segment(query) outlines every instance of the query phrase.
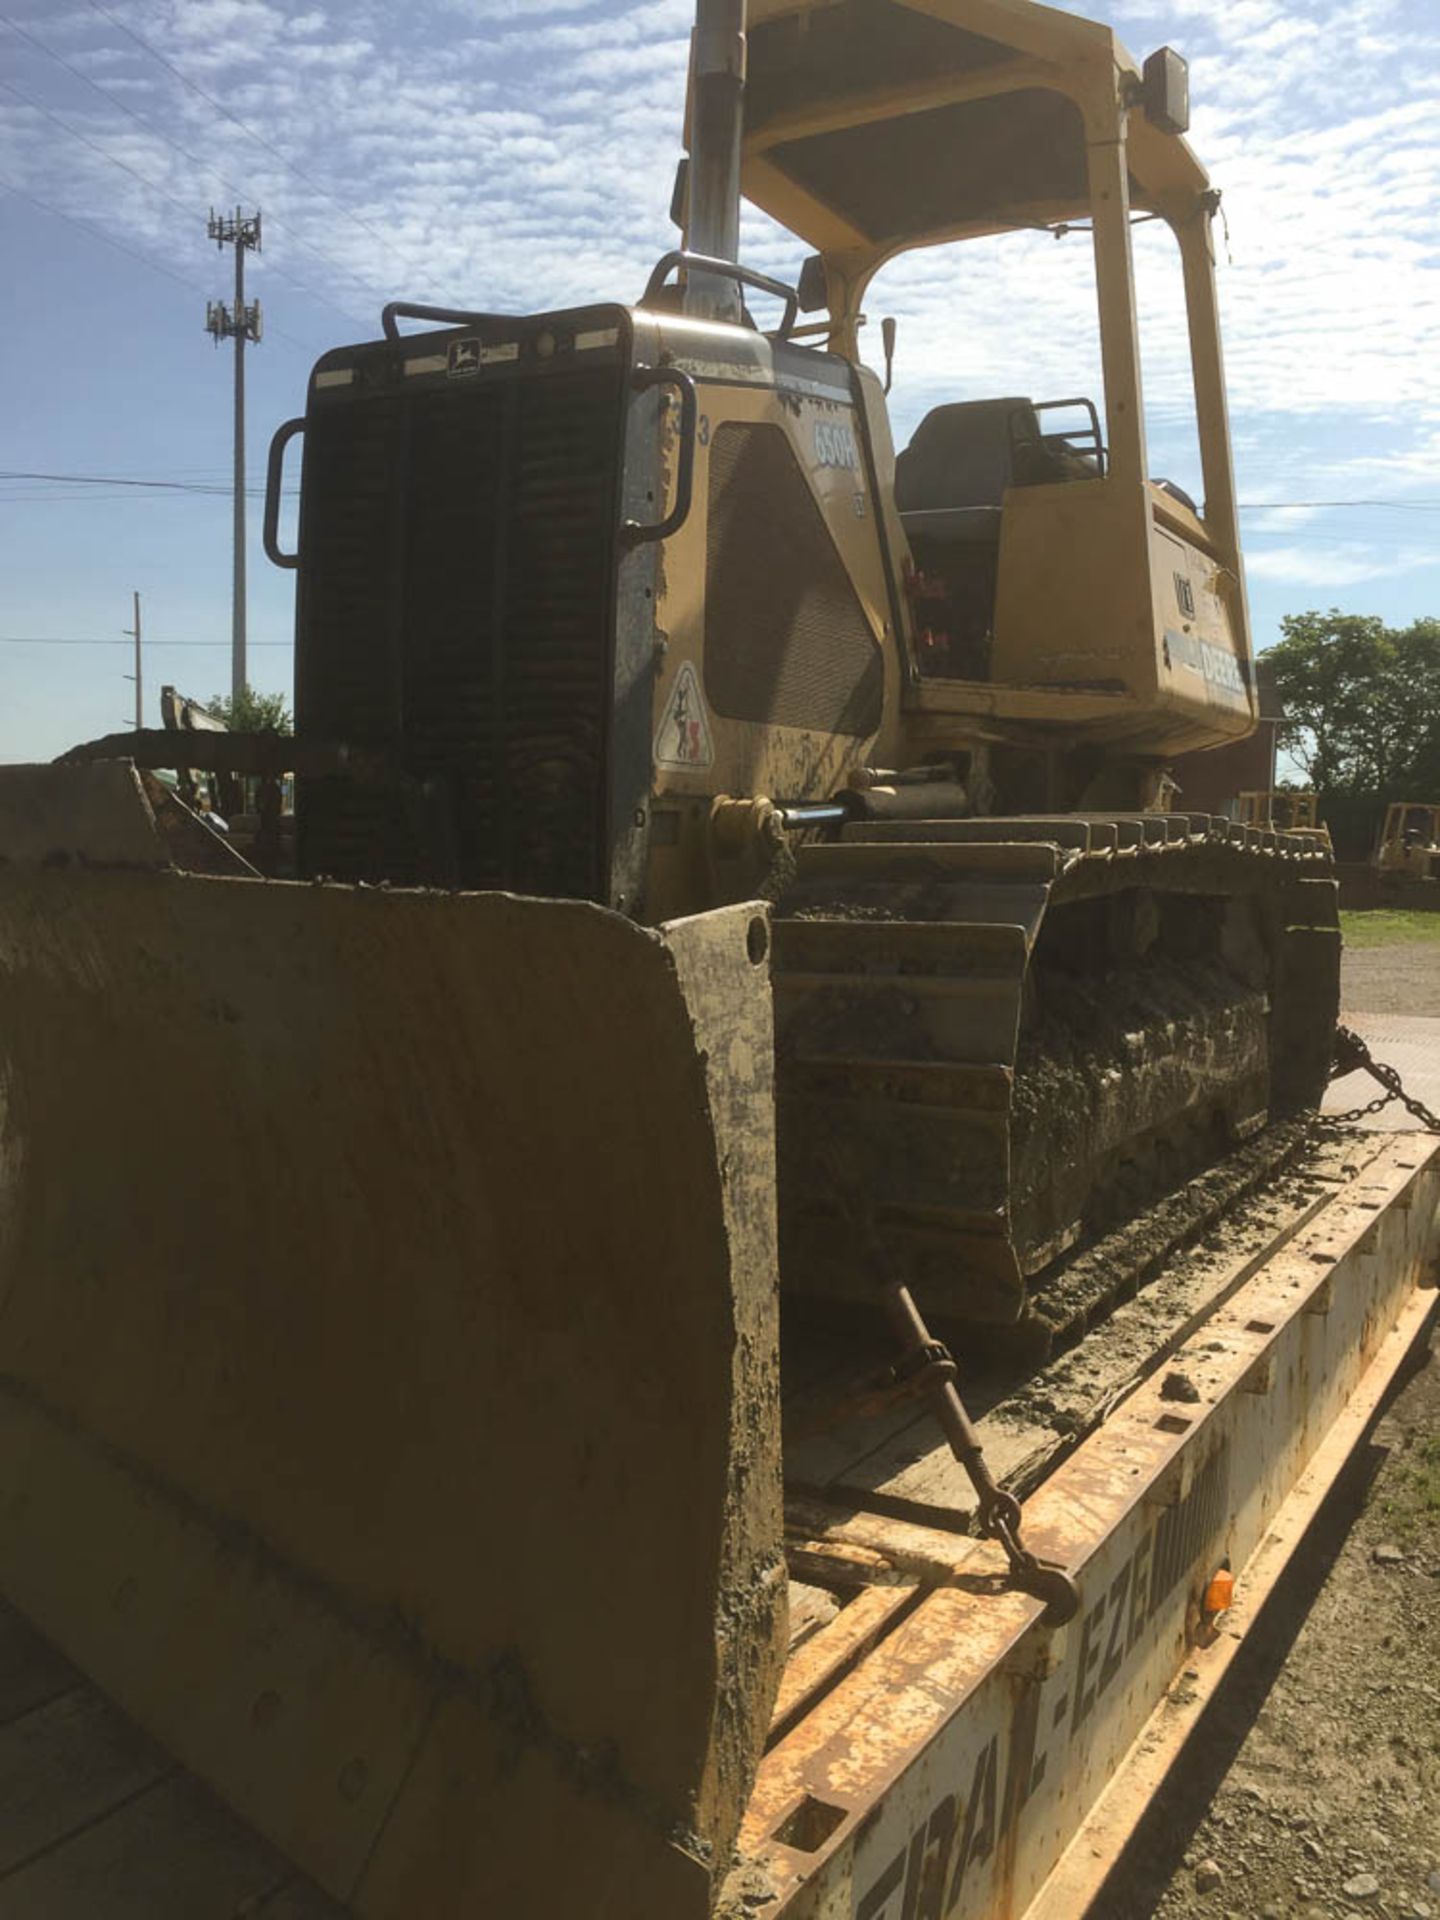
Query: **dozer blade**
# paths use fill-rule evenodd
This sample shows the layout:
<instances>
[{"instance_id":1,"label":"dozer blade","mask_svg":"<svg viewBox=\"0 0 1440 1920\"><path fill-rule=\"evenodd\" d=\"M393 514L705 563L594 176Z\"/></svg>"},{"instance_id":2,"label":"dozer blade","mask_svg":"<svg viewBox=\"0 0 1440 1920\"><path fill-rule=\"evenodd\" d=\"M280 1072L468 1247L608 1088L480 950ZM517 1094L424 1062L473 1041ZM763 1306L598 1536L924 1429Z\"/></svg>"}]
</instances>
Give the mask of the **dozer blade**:
<instances>
[{"instance_id":1,"label":"dozer blade","mask_svg":"<svg viewBox=\"0 0 1440 1920\"><path fill-rule=\"evenodd\" d=\"M111 765L0 769L0 1590L136 1718L325 1889L363 1916L703 1917L728 1859L778 1681L783 1642L770 1013L763 918L737 907L652 932L588 905L199 877L170 869L133 770Z\"/></svg>"}]
</instances>

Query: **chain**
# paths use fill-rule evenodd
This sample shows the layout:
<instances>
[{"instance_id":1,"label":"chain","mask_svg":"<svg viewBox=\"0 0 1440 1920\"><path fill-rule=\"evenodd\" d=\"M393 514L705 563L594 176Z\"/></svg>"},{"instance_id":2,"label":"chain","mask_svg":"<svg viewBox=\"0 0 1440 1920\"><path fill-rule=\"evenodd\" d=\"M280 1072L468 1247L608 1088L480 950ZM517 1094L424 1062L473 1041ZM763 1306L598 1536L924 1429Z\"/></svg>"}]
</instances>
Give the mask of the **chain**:
<instances>
[{"instance_id":1,"label":"chain","mask_svg":"<svg viewBox=\"0 0 1440 1920\"><path fill-rule=\"evenodd\" d=\"M1074 1579L1063 1567L1038 1557L1021 1539L1022 1510L1017 1498L997 1484L984 1457L982 1444L958 1391L958 1368L947 1347L933 1338L904 1282L888 1274L888 1261L871 1222L868 1232L868 1259L882 1285L882 1300L900 1345L900 1356L891 1371L894 1380L924 1395L947 1440L953 1454L966 1473L977 1496L976 1525L981 1536L997 1541L1006 1557L1012 1585L1044 1602L1046 1624L1058 1627L1074 1617L1080 1608L1080 1591Z\"/></svg>"},{"instance_id":2,"label":"chain","mask_svg":"<svg viewBox=\"0 0 1440 1920\"><path fill-rule=\"evenodd\" d=\"M1398 1100L1424 1129L1440 1134L1440 1119L1422 1103L1405 1092L1399 1073L1392 1067L1374 1060L1364 1040L1352 1030L1342 1025L1336 1028L1335 1056L1330 1075L1332 1081L1363 1067L1386 1091L1367 1103L1344 1112L1323 1115L1323 1122L1328 1125L1350 1125L1381 1111L1393 1101Z\"/></svg>"},{"instance_id":3,"label":"chain","mask_svg":"<svg viewBox=\"0 0 1440 1920\"><path fill-rule=\"evenodd\" d=\"M1024 1544L1021 1533L1023 1515L1019 1501L995 1481L958 1388L958 1367L948 1348L932 1336L907 1286L892 1269L864 1183L848 1176L843 1157L833 1144L822 1152L838 1209L863 1244L866 1264L877 1286L877 1295L898 1341L898 1357L888 1371L890 1382L924 1397L977 1496L976 1524L980 1536L997 1541L1006 1557L1013 1586L1043 1602L1045 1624L1060 1627L1079 1613L1081 1598L1077 1583L1063 1567L1040 1557Z\"/></svg>"}]
</instances>

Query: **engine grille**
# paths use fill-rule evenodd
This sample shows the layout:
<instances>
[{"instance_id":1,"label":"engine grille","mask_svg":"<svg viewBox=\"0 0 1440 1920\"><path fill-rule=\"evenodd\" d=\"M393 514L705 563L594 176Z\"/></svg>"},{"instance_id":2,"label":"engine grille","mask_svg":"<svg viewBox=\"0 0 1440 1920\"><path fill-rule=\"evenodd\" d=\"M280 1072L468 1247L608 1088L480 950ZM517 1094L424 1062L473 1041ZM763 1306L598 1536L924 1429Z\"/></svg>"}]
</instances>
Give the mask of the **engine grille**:
<instances>
[{"instance_id":1,"label":"engine grille","mask_svg":"<svg viewBox=\"0 0 1440 1920\"><path fill-rule=\"evenodd\" d=\"M770 424L726 422L715 431L710 453L705 622L705 691L716 712L727 718L858 736L872 733L879 724L883 691L881 653L827 525L783 430Z\"/></svg>"},{"instance_id":2,"label":"engine grille","mask_svg":"<svg viewBox=\"0 0 1440 1920\"><path fill-rule=\"evenodd\" d=\"M307 733L390 754L397 777L379 782L329 778L304 782L297 800L300 871L339 878L503 888L562 897L600 898L606 825L604 804L623 385L618 355L603 365L530 365L483 379L410 381L420 391L365 392L313 406L307 422L297 663L297 722Z\"/></svg>"}]
</instances>

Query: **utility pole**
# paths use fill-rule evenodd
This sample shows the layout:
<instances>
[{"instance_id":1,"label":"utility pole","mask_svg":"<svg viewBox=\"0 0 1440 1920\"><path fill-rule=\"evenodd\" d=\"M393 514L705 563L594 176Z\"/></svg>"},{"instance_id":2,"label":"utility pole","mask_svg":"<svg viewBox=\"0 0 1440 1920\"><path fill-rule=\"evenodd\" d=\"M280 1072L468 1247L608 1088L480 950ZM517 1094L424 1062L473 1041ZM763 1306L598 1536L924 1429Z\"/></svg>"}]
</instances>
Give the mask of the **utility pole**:
<instances>
[{"instance_id":1,"label":"utility pole","mask_svg":"<svg viewBox=\"0 0 1440 1920\"><path fill-rule=\"evenodd\" d=\"M137 731L143 730L144 722L142 646L142 632L139 591L135 590L132 595L133 615L133 627L131 631L134 639L135 725Z\"/></svg>"},{"instance_id":2,"label":"utility pole","mask_svg":"<svg viewBox=\"0 0 1440 1920\"><path fill-rule=\"evenodd\" d=\"M244 350L247 340L258 345L263 333L259 301L246 306L244 290L244 263L247 250L261 251L261 215L246 216L238 206L232 216L210 212L207 233L220 249L232 245L235 252L235 291L233 308L220 301L207 303L206 326L217 346L223 338L233 337L235 344L234 377L234 548L232 599L232 700L239 706L247 686L246 644L245 465L244 414Z\"/></svg>"},{"instance_id":3,"label":"utility pole","mask_svg":"<svg viewBox=\"0 0 1440 1920\"><path fill-rule=\"evenodd\" d=\"M133 611L133 628L121 630L134 640L134 675L124 677L133 678L135 689L135 709L134 726L137 731L143 730L144 722L140 594L137 590L132 593Z\"/></svg>"}]
</instances>

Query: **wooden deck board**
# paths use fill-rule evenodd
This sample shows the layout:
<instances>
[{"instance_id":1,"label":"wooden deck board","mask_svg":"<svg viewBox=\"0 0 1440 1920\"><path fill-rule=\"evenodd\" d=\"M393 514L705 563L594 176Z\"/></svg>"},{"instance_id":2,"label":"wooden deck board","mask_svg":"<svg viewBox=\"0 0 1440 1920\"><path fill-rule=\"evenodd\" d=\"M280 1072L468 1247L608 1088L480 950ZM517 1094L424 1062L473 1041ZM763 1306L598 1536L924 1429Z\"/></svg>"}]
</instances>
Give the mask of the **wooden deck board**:
<instances>
[{"instance_id":1,"label":"wooden deck board","mask_svg":"<svg viewBox=\"0 0 1440 1920\"><path fill-rule=\"evenodd\" d=\"M173 1771L173 1762L92 1688L80 1684L0 1728L0 1879L51 1848L59 1841L101 1819Z\"/></svg>"},{"instance_id":2,"label":"wooden deck board","mask_svg":"<svg viewBox=\"0 0 1440 1920\"><path fill-rule=\"evenodd\" d=\"M0 1727L80 1683L82 1677L69 1661L38 1634L19 1614L0 1600Z\"/></svg>"},{"instance_id":3,"label":"wooden deck board","mask_svg":"<svg viewBox=\"0 0 1440 1920\"><path fill-rule=\"evenodd\" d=\"M0 1920L240 1920L343 1920L344 1910L318 1891L120 1712L13 1609L0 1600Z\"/></svg>"},{"instance_id":4,"label":"wooden deck board","mask_svg":"<svg viewBox=\"0 0 1440 1920\"><path fill-rule=\"evenodd\" d=\"M6 1920L234 1920L293 1880L293 1871L281 1857L250 1833L193 1779L175 1773L62 1841L0 1881L0 1912Z\"/></svg>"},{"instance_id":5,"label":"wooden deck board","mask_svg":"<svg viewBox=\"0 0 1440 1920\"><path fill-rule=\"evenodd\" d=\"M346 1920L346 1910L308 1883L297 1878L262 1901L259 1906L247 1911L246 1920Z\"/></svg>"},{"instance_id":6,"label":"wooden deck board","mask_svg":"<svg viewBox=\"0 0 1440 1920\"><path fill-rule=\"evenodd\" d=\"M789 1582L789 1653L792 1658L801 1645L834 1620L840 1609L841 1602L836 1594L827 1589L793 1578Z\"/></svg>"}]
</instances>

